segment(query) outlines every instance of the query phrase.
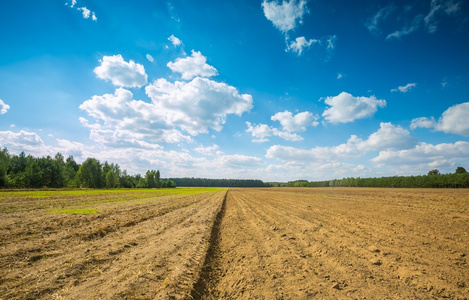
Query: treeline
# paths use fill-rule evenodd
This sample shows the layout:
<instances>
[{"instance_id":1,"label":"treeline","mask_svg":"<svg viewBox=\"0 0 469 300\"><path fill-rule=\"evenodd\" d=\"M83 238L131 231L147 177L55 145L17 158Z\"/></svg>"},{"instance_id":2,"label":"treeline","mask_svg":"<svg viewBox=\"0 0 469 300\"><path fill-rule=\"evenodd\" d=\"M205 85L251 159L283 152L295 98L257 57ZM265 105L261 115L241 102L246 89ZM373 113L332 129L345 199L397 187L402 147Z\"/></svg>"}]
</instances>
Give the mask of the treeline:
<instances>
[{"instance_id":1,"label":"treeline","mask_svg":"<svg viewBox=\"0 0 469 300\"><path fill-rule=\"evenodd\" d=\"M263 187L265 186L264 182L260 180L242 179L218 179L196 178L170 178L171 181L175 182L177 186L192 187Z\"/></svg>"},{"instance_id":2,"label":"treeline","mask_svg":"<svg viewBox=\"0 0 469 300\"><path fill-rule=\"evenodd\" d=\"M151 170L147 171L145 176L137 175L132 176L127 174L126 170L121 170L118 164L110 163L106 162L102 163L98 160L94 158L88 158L82 164L78 164L71 155L65 159L62 154L58 153L52 158L50 156L38 158L28 155L22 152L18 155L11 155L5 147L0 153L0 188L42 188L46 187L51 188L77 188L81 187L86 188L173 188L177 186L174 182L169 180L165 181L161 180L159 171Z\"/></svg>"},{"instance_id":3,"label":"treeline","mask_svg":"<svg viewBox=\"0 0 469 300\"><path fill-rule=\"evenodd\" d=\"M324 181L314 181L310 182L306 180L299 180L286 183L271 183L270 186L306 187L379 187L402 188L469 188L469 173L462 167L458 167L454 173L446 174L440 174L438 170L430 170L427 175L413 176L400 176L373 178L347 178Z\"/></svg>"}]
</instances>

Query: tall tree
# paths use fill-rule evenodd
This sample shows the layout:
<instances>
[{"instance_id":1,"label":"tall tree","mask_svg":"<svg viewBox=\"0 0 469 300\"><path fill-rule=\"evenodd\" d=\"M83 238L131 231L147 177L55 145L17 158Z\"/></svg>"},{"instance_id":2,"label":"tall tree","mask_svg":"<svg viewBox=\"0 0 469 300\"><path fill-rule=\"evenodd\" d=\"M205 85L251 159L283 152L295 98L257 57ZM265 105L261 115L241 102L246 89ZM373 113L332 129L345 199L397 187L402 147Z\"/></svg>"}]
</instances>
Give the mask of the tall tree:
<instances>
[{"instance_id":1,"label":"tall tree","mask_svg":"<svg viewBox=\"0 0 469 300\"><path fill-rule=\"evenodd\" d=\"M97 159L91 158L87 158L80 167L77 173L80 181L80 183L83 187L92 188L99 188L103 187L103 180L102 167L100 163Z\"/></svg>"}]
</instances>

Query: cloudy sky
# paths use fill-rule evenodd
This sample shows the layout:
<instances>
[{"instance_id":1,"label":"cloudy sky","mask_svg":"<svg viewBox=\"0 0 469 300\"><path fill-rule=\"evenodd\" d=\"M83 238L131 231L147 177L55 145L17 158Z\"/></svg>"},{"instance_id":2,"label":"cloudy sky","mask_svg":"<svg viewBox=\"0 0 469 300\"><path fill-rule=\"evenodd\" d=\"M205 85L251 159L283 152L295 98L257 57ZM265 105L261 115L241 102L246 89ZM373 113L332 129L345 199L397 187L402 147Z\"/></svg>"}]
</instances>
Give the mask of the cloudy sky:
<instances>
[{"instance_id":1,"label":"cloudy sky","mask_svg":"<svg viewBox=\"0 0 469 300\"><path fill-rule=\"evenodd\" d=\"M323 180L353 176L364 177L425 174L433 168L443 173L454 172L457 166L469 167L469 0L359 1L292 0L288 1L244 0L235 1L173 0L112 1L108 0L55 0L51 1L0 1L0 146L16 154L22 151L35 156L53 155L60 151L64 156L73 155L78 162L90 157L119 164L131 174L142 173L149 169L159 169L164 177L252 178L266 181Z\"/></svg>"}]
</instances>

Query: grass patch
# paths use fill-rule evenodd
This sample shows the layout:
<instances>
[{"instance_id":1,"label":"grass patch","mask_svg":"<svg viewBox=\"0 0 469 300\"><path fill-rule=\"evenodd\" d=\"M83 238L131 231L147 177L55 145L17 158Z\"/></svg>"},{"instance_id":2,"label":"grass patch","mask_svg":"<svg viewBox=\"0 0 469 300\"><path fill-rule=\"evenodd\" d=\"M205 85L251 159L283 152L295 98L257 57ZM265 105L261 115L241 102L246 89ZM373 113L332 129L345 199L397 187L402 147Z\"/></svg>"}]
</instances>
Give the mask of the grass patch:
<instances>
[{"instance_id":1,"label":"grass patch","mask_svg":"<svg viewBox=\"0 0 469 300\"><path fill-rule=\"evenodd\" d=\"M64 209L52 211L51 213L62 214L94 214L100 211L98 209L90 208L83 208L81 209Z\"/></svg>"}]
</instances>

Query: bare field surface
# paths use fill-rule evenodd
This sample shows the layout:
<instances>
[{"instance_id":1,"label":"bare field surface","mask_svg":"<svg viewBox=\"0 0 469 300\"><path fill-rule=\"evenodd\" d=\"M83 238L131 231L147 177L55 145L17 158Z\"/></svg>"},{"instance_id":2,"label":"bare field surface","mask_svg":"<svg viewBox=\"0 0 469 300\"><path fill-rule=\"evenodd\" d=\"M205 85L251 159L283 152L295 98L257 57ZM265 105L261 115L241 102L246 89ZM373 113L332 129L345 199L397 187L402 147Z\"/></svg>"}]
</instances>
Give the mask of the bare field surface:
<instances>
[{"instance_id":1,"label":"bare field surface","mask_svg":"<svg viewBox=\"0 0 469 300\"><path fill-rule=\"evenodd\" d=\"M217 227L217 233L212 241L209 255L196 291L196 298L211 299L438 299L444 298L469 299L469 268L467 264L469 240L469 190L333 188L270 188L266 189L232 189L228 192L223 217Z\"/></svg>"},{"instance_id":2,"label":"bare field surface","mask_svg":"<svg viewBox=\"0 0 469 300\"><path fill-rule=\"evenodd\" d=\"M284 188L194 189L180 188L169 190L0 191L0 299L443 299L469 299L469 267L467 263L469 240L469 190L337 188Z\"/></svg>"},{"instance_id":3,"label":"bare field surface","mask_svg":"<svg viewBox=\"0 0 469 300\"><path fill-rule=\"evenodd\" d=\"M189 297L194 284L198 279L207 251L214 219L220 210L226 193L226 189L175 189L171 190L121 191L52 191L0 192L0 299L184 299Z\"/></svg>"}]
</instances>

